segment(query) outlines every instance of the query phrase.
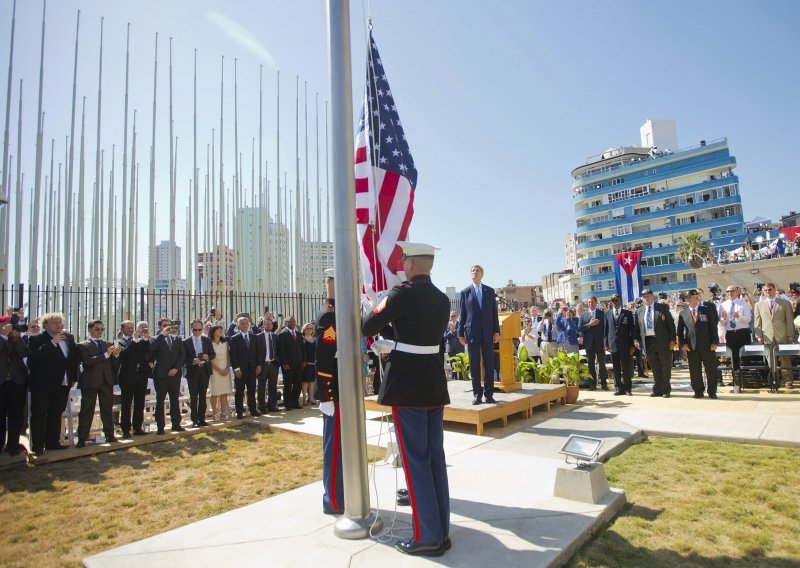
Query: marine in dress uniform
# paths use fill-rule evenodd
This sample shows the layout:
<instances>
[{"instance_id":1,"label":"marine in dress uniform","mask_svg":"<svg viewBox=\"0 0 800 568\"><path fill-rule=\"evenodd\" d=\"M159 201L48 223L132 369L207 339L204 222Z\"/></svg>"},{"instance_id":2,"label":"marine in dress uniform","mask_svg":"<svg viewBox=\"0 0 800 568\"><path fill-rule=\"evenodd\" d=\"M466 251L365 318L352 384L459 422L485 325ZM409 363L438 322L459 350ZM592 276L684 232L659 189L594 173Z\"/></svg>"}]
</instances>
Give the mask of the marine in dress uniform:
<instances>
[{"instance_id":1,"label":"marine in dress uniform","mask_svg":"<svg viewBox=\"0 0 800 568\"><path fill-rule=\"evenodd\" d=\"M402 242L404 270L409 280L393 288L362 322L362 332L368 336L376 335L387 325L392 324L396 344L389 356L378 397L378 403L392 407L397 442L401 452L412 511L413 537L396 545L401 552L414 555L441 556L450 547L449 530L450 509L448 480L443 443L443 408L450 402L443 362L443 345L441 332L448 320L450 305L448 297L433 285L430 275L435 248L429 245Z\"/></svg>"},{"instance_id":2,"label":"marine in dress uniform","mask_svg":"<svg viewBox=\"0 0 800 568\"><path fill-rule=\"evenodd\" d=\"M344 512L344 497L342 471L341 428L339 408L339 391L338 386L336 328L333 269L325 270L327 290L326 306L317 317L315 334L317 338L315 352L315 367L316 371L315 396L320 402L320 409L323 414L323 512L327 514L340 514Z\"/></svg>"}]
</instances>

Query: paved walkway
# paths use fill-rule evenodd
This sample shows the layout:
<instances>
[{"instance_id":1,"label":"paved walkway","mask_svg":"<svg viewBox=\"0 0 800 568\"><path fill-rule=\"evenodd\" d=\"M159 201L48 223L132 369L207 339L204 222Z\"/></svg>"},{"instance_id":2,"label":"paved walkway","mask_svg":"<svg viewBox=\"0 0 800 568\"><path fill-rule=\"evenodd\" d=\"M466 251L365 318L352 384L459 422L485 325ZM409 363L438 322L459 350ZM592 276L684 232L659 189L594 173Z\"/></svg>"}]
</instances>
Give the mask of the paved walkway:
<instances>
[{"instance_id":1,"label":"paved walkway","mask_svg":"<svg viewBox=\"0 0 800 568\"><path fill-rule=\"evenodd\" d=\"M391 531L376 540L344 541L333 536L333 519L321 513L321 483L315 483L254 504L85 559L86 567L165 566L220 563L239 566L432 566L547 566L563 564L597 530L610 520L625 503L624 492L615 488L599 505L589 505L552 497L555 472L564 462L557 452L570 433L583 433L604 439L601 457L615 455L647 433L800 446L800 390L776 394L749 392L733 395L722 389L719 400L694 400L683 373L677 372L671 399L650 398L648 385L636 385L633 397L616 397L605 391L582 391L578 406L555 406L551 413L538 412L530 419L510 419L508 429L490 424L483 436L475 436L472 426L449 424L445 436L452 505L452 550L439 559L411 558L393 550L395 539L410 535L410 508L402 507L395 513L393 499L396 483L404 487L402 471L381 463L376 465L370 486L371 502L383 508L380 514ZM318 435L322 428L318 411L309 409L256 419L273 427ZM371 446L386 447L388 426L379 413L369 412L366 435Z\"/></svg>"}]
</instances>

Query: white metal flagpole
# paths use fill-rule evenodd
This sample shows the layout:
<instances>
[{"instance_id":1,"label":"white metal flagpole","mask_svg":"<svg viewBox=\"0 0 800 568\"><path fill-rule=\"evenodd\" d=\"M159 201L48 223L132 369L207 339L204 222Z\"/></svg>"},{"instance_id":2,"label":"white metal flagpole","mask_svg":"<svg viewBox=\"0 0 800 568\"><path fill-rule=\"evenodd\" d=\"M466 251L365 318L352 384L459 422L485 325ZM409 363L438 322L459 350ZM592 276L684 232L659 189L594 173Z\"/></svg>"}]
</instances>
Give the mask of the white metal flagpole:
<instances>
[{"instance_id":1,"label":"white metal flagpole","mask_svg":"<svg viewBox=\"0 0 800 568\"><path fill-rule=\"evenodd\" d=\"M335 288L337 318L337 353L340 399L342 455L342 466L346 513L334 524L334 532L338 537L348 539L364 538L381 531L382 521L370 508L368 484L365 412L360 375L360 328L355 221L355 188L353 158L352 98L349 25L350 19L348 0L327 0L330 99L332 108L332 131L329 145L333 150L332 170L334 201Z\"/></svg>"}]
</instances>

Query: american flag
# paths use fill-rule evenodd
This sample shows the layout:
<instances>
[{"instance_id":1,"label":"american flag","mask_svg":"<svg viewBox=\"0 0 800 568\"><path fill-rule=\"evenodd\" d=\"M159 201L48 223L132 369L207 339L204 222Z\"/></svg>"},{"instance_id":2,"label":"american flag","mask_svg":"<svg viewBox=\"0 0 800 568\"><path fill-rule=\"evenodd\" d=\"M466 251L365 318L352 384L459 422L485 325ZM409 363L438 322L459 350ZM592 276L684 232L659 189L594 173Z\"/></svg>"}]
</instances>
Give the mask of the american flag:
<instances>
[{"instance_id":1,"label":"american flag","mask_svg":"<svg viewBox=\"0 0 800 568\"><path fill-rule=\"evenodd\" d=\"M364 295L374 300L378 293L400 283L397 272L402 269L402 251L396 242L406 240L413 213L414 194L417 181L417 173L375 41L370 31L367 64L367 81L356 142L355 161L356 219L360 250Z\"/></svg>"}]
</instances>

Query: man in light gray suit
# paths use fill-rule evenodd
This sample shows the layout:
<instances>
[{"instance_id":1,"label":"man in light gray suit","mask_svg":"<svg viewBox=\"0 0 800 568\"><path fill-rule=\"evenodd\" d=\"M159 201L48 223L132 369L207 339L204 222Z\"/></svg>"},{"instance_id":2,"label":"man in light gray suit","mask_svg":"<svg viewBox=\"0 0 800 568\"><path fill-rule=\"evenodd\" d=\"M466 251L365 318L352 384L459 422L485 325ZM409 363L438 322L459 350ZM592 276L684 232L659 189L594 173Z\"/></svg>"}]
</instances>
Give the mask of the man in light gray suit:
<instances>
[{"instance_id":1,"label":"man in light gray suit","mask_svg":"<svg viewBox=\"0 0 800 568\"><path fill-rule=\"evenodd\" d=\"M770 364L774 371L775 363L774 351L777 345L794 343L795 331L793 320L793 310L790 302L777 296L777 290L775 284L770 282L764 285L762 299L756 303L754 308L755 322L755 333L760 343L768 347L770 354ZM785 369L782 373L786 388L793 389L792 376L792 371ZM781 366L790 366L790 357L781 356Z\"/></svg>"}]
</instances>

